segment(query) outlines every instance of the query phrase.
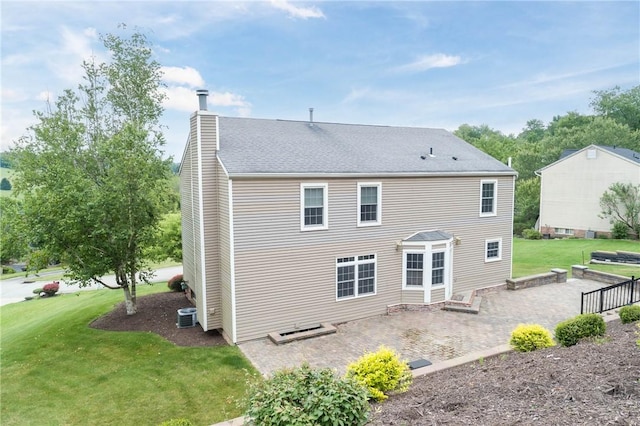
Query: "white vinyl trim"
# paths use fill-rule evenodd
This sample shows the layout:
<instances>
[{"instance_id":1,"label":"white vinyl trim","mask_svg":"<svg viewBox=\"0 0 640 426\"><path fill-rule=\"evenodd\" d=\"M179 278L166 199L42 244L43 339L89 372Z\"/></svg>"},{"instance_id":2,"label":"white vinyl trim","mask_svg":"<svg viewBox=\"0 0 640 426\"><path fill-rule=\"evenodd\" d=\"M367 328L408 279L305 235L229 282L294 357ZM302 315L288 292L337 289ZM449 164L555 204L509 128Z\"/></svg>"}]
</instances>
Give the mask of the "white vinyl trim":
<instances>
[{"instance_id":1,"label":"white vinyl trim","mask_svg":"<svg viewBox=\"0 0 640 426\"><path fill-rule=\"evenodd\" d=\"M498 181L493 179L489 180L480 180L480 194L479 216L482 217L496 216L498 207ZM483 204L482 206L483 196L483 188L484 184L493 184L492 208L492 212L482 212Z\"/></svg>"},{"instance_id":2,"label":"white vinyl trim","mask_svg":"<svg viewBox=\"0 0 640 426\"><path fill-rule=\"evenodd\" d=\"M357 226L360 227L378 226L382 224L382 182L357 182ZM376 187L377 189L376 221L361 221L361 189L364 187Z\"/></svg>"},{"instance_id":3,"label":"white vinyl trim","mask_svg":"<svg viewBox=\"0 0 640 426\"><path fill-rule=\"evenodd\" d=\"M300 183L300 223L301 231L327 230L329 225L327 220L329 220L328 213L329 206L328 199L329 196L328 191L328 183ZM305 189L312 189L314 188L321 188L323 191L323 211L322 217L323 223L320 225L305 225Z\"/></svg>"},{"instance_id":4,"label":"white vinyl trim","mask_svg":"<svg viewBox=\"0 0 640 426\"><path fill-rule=\"evenodd\" d=\"M234 232L233 209L232 179L229 179L228 184L228 194L229 198L228 202L229 210L228 214L229 216L229 232L230 280L231 302L231 314L232 326L231 337L233 342L237 344L237 323L236 300L235 275L235 261Z\"/></svg>"}]
</instances>

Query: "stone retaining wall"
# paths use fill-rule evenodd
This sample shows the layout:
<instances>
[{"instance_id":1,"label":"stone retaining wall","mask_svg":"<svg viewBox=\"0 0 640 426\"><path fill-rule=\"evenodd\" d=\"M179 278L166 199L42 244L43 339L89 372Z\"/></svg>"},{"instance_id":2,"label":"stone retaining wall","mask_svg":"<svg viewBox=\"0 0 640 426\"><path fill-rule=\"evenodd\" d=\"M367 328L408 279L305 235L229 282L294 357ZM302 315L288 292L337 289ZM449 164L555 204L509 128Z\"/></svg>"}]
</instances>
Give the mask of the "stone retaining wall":
<instances>
[{"instance_id":1,"label":"stone retaining wall","mask_svg":"<svg viewBox=\"0 0 640 426\"><path fill-rule=\"evenodd\" d=\"M567 270L557 268L553 268L551 272L522 277L513 279L507 279L507 290L516 290L544 285L554 283L564 283L567 279Z\"/></svg>"},{"instance_id":2,"label":"stone retaining wall","mask_svg":"<svg viewBox=\"0 0 640 426\"><path fill-rule=\"evenodd\" d=\"M626 281L631 278L623 276L594 270L590 270L587 266L579 265L572 265L572 278L593 280L594 281L603 282L609 284L617 284Z\"/></svg>"}]
</instances>

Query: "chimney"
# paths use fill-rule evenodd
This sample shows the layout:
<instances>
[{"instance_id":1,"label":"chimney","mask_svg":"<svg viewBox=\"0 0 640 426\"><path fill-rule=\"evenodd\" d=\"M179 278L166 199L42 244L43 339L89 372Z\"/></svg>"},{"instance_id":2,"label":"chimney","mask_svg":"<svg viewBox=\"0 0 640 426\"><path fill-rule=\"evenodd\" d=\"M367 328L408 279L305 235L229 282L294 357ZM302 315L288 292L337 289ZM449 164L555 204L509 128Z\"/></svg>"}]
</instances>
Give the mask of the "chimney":
<instances>
[{"instance_id":1,"label":"chimney","mask_svg":"<svg viewBox=\"0 0 640 426\"><path fill-rule=\"evenodd\" d=\"M309 122L310 126L313 126L313 114L314 108L309 108Z\"/></svg>"},{"instance_id":2,"label":"chimney","mask_svg":"<svg viewBox=\"0 0 640 426\"><path fill-rule=\"evenodd\" d=\"M198 96L199 102L199 110L204 111L208 110L207 109L207 98L209 93L208 90L204 89L200 89L196 91L196 95Z\"/></svg>"}]
</instances>

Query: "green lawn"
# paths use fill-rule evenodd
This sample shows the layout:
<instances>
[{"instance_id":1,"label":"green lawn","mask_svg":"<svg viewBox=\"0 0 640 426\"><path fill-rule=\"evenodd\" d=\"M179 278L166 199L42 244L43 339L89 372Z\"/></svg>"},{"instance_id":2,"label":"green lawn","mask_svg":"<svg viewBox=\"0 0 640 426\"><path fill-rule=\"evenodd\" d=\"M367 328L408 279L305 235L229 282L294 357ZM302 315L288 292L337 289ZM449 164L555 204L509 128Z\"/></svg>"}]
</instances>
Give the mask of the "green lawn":
<instances>
[{"instance_id":1,"label":"green lawn","mask_svg":"<svg viewBox=\"0 0 640 426\"><path fill-rule=\"evenodd\" d=\"M513 277L520 277L549 271L553 268L560 268L567 269L570 273L572 265L586 265L591 269L628 276L640 276L640 266L628 266L593 264L589 264L591 252L599 250L604 251L614 251L618 250L640 252L640 242L628 240L574 239L528 240L518 238L514 238L513 269Z\"/></svg>"},{"instance_id":2,"label":"green lawn","mask_svg":"<svg viewBox=\"0 0 640 426\"><path fill-rule=\"evenodd\" d=\"M241 415L235 401L244 394L246 372L256 372L236 346L199 348L178 347L155 334L138 332L110 332L88 328L88 323L107 312L123 298L121 291L97 290L0 306L2 330L0 342L0 365L2 373L1 400L2 425L84 425L88 424L113 425L155 425L172 418L188 418L197 425L211 424ZM139 295L167 290L163 285L139 286Z\"/></svg>"}]
</instances>

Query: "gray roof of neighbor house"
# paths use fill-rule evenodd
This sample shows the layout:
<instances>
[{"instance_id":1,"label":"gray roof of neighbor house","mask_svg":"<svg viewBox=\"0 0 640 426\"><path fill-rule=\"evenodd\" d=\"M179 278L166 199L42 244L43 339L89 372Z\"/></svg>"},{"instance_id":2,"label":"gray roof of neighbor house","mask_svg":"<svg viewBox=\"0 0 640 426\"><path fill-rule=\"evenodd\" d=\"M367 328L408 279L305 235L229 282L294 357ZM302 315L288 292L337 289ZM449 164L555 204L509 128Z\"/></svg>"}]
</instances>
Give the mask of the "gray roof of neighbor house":
<instances>
[{"instance_id":1,"label":"gray roof of neighbor house","mask_svg":"<svg viewBox=\"0 0 640 426\"><path fill-rule=\"evenodd\" d=\"M591 145L618 155L627 159L635 162L640 164L640 153L637 152L630 149L613 146ZM580 149L566 149L560 154L559 160L563 159L579 151L581 151L586 148Z\"/></svg>"},{"instance_id":2,"label":"gray roof of neighbor house","mask_svg":"<svg viewBox=\"0 0 640 426\"><path fill-rule=\"evenodd\" d=\"M437 129L344 124L245 118L219 117L219 157L230 176L277 175L417 175L440 174L500 174L515 175L516 171L443 129Z\"/></svg>"}]
</instances>

